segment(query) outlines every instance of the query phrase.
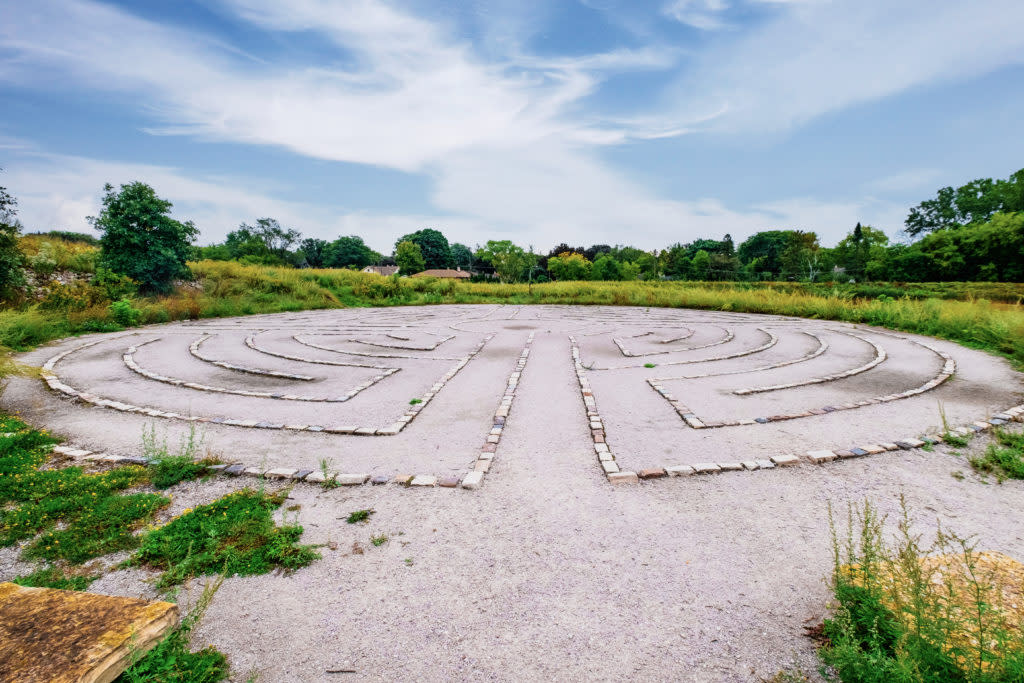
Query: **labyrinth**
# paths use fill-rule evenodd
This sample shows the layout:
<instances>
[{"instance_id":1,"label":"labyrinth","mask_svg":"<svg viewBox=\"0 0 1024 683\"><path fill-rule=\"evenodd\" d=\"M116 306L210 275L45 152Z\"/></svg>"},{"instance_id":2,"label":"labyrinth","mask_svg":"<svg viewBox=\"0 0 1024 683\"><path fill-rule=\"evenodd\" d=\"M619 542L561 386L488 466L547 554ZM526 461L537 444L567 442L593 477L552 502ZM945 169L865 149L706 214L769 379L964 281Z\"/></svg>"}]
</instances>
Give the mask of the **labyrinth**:
<instances>
[{"instance_id":1,"label":"labyrinth","mask_svg":"<svg viewBox=\"0 0 1024 683\"><path fill-rule=\"evenodd\" d=\"M473 489L500 472L503 458L526 446L518 439L538 412L570 402L573 416L550 435L552 463L568 449L589 451L588 465L614 482L693 474L735 472L738 477L785 465L818 464L918 447L951 424L977 430L1013 417L1021 395L1021 379L1001 359L940 340L833 322L721 312L620 307L528 306L438 306L407 308L347 309L177 323L71 340L23 356L41 367L43 383L21 380L14 397L29 419L69 436L79 453L131 455L144 427L154 423L174 438L194 425L215 452L232 465L226 470L317 480L329 464L343 483L391 483ZM518 390L529 383L538 390L525 408Z\"/></svg>"}]
</instances>

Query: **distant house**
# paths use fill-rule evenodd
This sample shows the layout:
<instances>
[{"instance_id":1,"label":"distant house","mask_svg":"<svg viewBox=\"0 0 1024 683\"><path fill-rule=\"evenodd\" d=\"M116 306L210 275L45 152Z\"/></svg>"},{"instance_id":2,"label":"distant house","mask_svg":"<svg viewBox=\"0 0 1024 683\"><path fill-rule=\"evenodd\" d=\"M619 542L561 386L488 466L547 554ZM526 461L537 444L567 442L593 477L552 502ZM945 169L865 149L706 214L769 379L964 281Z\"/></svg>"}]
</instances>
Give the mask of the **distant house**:
<instances>
[{"instance_id":1,"label":"distant house","mask_svg":"<svg viewBox=\"0 0 1024 683\"><path fill-rule=\"evenodd\" d=\"M368 266L362 269L362 272L376 274L383 276L390 276L398 273L400 267L396 266Z\"/></svg>"},{"instance_id":2,"label":"distant house","mask_svg":"<svg viewBox=\"0 0 1024 683\"><path fill-rule=\"evenodd\" d=\"M430 269L415 274L411 277L428 277L443 278L464 279L468 279L472 276L468 271L464 271L460 269Z\"/></svg>"}]
</instances>

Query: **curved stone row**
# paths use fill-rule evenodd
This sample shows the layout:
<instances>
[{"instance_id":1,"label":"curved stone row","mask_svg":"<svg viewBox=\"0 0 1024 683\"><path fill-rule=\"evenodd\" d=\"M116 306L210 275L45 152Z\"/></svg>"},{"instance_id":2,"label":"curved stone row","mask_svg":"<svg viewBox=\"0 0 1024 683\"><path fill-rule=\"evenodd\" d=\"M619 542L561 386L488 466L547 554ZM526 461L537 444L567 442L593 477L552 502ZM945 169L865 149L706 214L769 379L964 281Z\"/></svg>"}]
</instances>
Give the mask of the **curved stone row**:
<instances>
[{"instance_id":1,"label":"curved stone row","mask_svg":"<svg viewBox=\"0 0 1024 683\"><path fill-rule=\"evenodd\" d=\"M206 335L190 343L189 351L191 355L201 361L215 365L219 367L233 371L262 376L266 376L284 379L304 381L312 381L317 379L311 376L289 373L265 369L239 365L218 360L203 355L200 351L201 345L214 335Z\"/></svg>"},{"instance_id":2,"label":"curved stone row","mask_svg":"<svg viewBox=\"0 0 1024 683\"><path fill-rule=\"evenodd\" d=\"M825 414L838 411L847 410L909 398L931 390L943 383L955 372L956 364L952 357L944 352L922 342L907 339L931 351L944 360L943 369L933 378L921 386L899 393L852 402L830 405L801 412L717 422L708 422L702 419L689 408L679 401L658 381L648 380L648 384L664 398L691 428L698 429L753 425L777 422ZM773 390L779 390L801 386L808 382L797 382L787 385L777 385ZM835 376L836 380L843 378L845 373Z\"/></svg>"},{"instance_id":3,"label":"curved stone row","mask_svg":"<svg viewBox=\"0 0 1024 683\"><path fill-rule=\"evenodd\" d=\"M704 373L695 375L686 375L674 377L652 378L646 381L654 381L658 382L675 380L694 379L752 373L779 368L807 361L820 356L828 350L829 343L815 333L801 331L799 332L817 340L819 344L816 349L800 357L771 364L748 369L741 369L729 371Z\"/></svg>"},{"instance_id":4,"label":"curved stone row","mask_svg":"<svg viewBox=\"0 0 1024 683\"><path fill-rule=\"evenodd\" d=\"M334 353L364 357L402 359L431 360L458 360L458 358L452 357L430 356L422 356L403 354L374 353L345 350L335 348L321 345L305 340L298 335L293 335L291 338L298 343L305 346Z\"/></svg>"},{"instance_id":5,"label":"curved stone row","mask_svg":"<svg viewBox=\"0 0 1024 683\"><path fill-rule=\"evenodd\" d=\"M349 342L378 347L392 349L419 351L429 351L436 350L442 344L450 340L455 338L455 335L450 335L439 339L436 343L430 346L413 346L394 344L388 344L353 338L348 339ZM407 338L402 341L412 341ZM394 335L387 334L388 338ZM396 357L407 357L405 356L393 356ZM379 356L382 357L390 357L388 356Z\"/></svg>"},{"instance_id":6,"label":"curved stone row","mask_svg":"<svg viewBox=\"0 0 1024 683\"><path fill-rule=\"evenodd\" d=\"M98 344L107 340L98 340L86 343L60 353L47 360L42 367L40 375L51 389L90 404L123 412L142 414L154 417L192 422L218 424L249 428L322 432L371 436L391 436L400 433L423 410L450 379L456 375L493 338L493 334L485 337L468 355L464 357L424 394L415 405L411 405L397 421L386 427L380 428L345 425L313 425L272 423L249 419L187 415L106 399L91 393L78 390L62 382L53 370L58 363L72 353Z\"/></svg>"},{"instance_id":7,"label":"curved stone row","mask_svg":"<svg viewBox=\"0 0 1024 683\"><path fill-rule=\"evenodd\" d=\"M871 340L860 335L846 332L845 335L864 341L873 347L874 355L869 362L858 367L839 373L789 383L739 389L732 392L737 395L747 395L805 386L848 378L866 372L884 362L887 358L887 354L883 347Z\"/></svg>"},{"instance_id":8,"label":"curved stone row","mask_svg":"<svg viewBox=\"0 0 1024 683\"><path fill-rule=\"evenodd\" d=\"M679 365L721 361L756 354L773 347L778 343L778 339L774 333L764 328L758 327L757 331L764 333L768 338L766 342L760 346L754 348L718 356L662 362L657 365L664 366ZM603 371L628 369L645 367L641 365L626 365L611 367L585 367L585 369ZM732 340L735 335L730 330L726 339L712 344L684 349L688 351L701 349L722 344Z\"/></svg>"},{"instance_id":9,"label":"curved stone row","mask_svg":"<svg viewBox=\"0 0 1024 683\"><path fill-rule=\"evenodd\" d=\"M625 339L635 339L650 336L655 333L651 331L622 338L613 338L613 341L619 349L623 356L630 357L640 357L656 355L661 355L681 351L686 351L707 347L694 347L683 349L671 349L660 351L637 353L630 351L625 345ZM695 329L689 329L685 335L667 339L659 340L655 343L666 344L682 341L691 337L695 333ZM709 345L716 345L730 340L729 339L714 343Z\"/></svg>"},{"instance_id":10,"label":"curved stone row","mask_svg":"<svg viewBox=\"0 0 1024 683\"><path fill-rule=\"evenodd\" d=\"M342 396L330 397L304 396L271 392L233 389L198 383L167 376L148 370L139 365L133 357L140 347L157 341L161 338L155 338L129 347L127 351L122 357L123 363L133 372L149 379L179 387L208 392L278 400L285 400L311 402L345 402L389 376L399 371L399 368L390 368L361 383Z\"/></svg>"},{"instance_id":11,"label":"curved stone row","mask_svg":"<svg viewBox=\"0 0 1024 683\"><path fill-rule=\"evenodd\" d=\"M343 367L357 367L377 369L391 369L387 366L352 363L309 358L273 351L256 345L256 335L260 334L259 331L248 336L245 341L246 345L250 348L258 352L268 355L294 361L313 364Z\"/></svg>"}]
</instances>

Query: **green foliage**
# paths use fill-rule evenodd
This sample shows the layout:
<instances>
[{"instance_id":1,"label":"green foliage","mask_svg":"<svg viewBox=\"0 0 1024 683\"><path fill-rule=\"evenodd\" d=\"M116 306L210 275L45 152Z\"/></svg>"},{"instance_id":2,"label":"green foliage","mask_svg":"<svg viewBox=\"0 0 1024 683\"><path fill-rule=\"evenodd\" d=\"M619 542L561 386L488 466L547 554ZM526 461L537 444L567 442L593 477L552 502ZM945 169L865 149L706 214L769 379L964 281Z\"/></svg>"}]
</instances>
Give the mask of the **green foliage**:
<instances>
[{"instance_id":1,"label":"green foliage","mask_svg":"<svg viewBox=\"0 0 1024 683\"><path fill-rule=\"evenodd\" d=\"M389 539L388 535L383 534L371 536L371 542L374 547L379 547L386 543Z\"/></svg>"},{"instance_id":2,"label":"green foliage","mask_svg":"<svg viewBox=\"0 0 1024 683\"><path fill-rule=\"evenodd\" d=\"M586 259L582 254L574 252L563 252L547 260L547 268L552 277L556 280L560 281L587 280L591 279L592 262Z\"/></svg>"},{"instance_id":3,"label":"green foliage","mask_svg":"<svg viewBox=\"0 0 1024 683\"><path fill-rule=\"evenodd\" d=\"M140 310L133 307L131 301L127 299L123 299L110 304L109 308L111 316L116 323L125 327L133 327L140 324L142 313Z\"/></svg>"},{"instance_id":4,"label":"green foliage","mask_svg":"<svg viewBox=\"0 0 1024 683\"><path fill-rule=\"evenodd\" d=\"M100 243L99 239L92 235L84 233L69 231L52 230L44 232L27 233L25 237L38 237L59 240L65 242L78 243L94 247L98 247Z\"/></svg>"},{"instance_id":5,"label":"green foliage","mask_svg":"<svg viewBox=\"0 0 1024 683\"><path fill-rule=\"evenodd\" d=\"M468 270L472 269L474 262L474 254L467 246L460 243L452 243L450 248L454 265L464 270Z\"/></svg>"},{"instance_id":6,"label":"green foliage","mask_svg":"<svg viewBox=\"0 0 1024 683\"><path fill-rule=\"evenodd\" d=\"M911 529L911 522L905 503L895 545L888 545L883 538L884 521L867 501L860 510L849 509L847 537L840 539L829 510L834 562L832 589L838 605L832 617L825 620L823 633L829 643L818 653L843 683L942 683L952 681L983 683L1018 681L1024 673L1024 636L1007 625L1004 612L993 608L1001 589L992 576L982 576L977 569L977 555L968 541L940 529L934 544L925 547ZM962 572L951 570L960 564L967 569Z\"/></svg>"},{"instance_id":7,"label":"green foliage","mask_svg":"<svg viewBox=\"0 0 1024 683\"><path fill-rule=\"evenodd\" d=\"M227 678L229 670L227 657L211 646L192 652L190 646L191 634L210 603L223 578L221 578L214 583L207 585L197 603L184 617L179 625L147 653L141 656L133 656L131 664L115 683L216 683Z\"/></svg>"},{"instance_id":8,"label":"green foliage","mask_svg":"<svg viewBox=\"0 0 1024 683\"><path fill-rule=\"evenodd\" d=\"M158 197L152 187L140 182L122 185L117 193L110 184L106 184L102 211L99 216L90 218L90 222L101 235L101 263L113 272L130 277L145 291L168 292L174 280L187 277L189 273L186 262L190 252L190 244L199 232L191 222L180 223L170 217L171 203Z\"/></svg>"},{"instance_id":9,"label":"green foliage","mask_svg":"<svg viewBox=\"0 0 1024 683\"><path fill-rule=\"evenodd\" d=\"M55 567L46 567L35 571L30 574L11 579L13 583L24 586L76 591L84 591L100 576L89 574L74 574Z\"/></svg>"},{"instance_id":10,"label":"green foliage","mask_svg":"<svg viewBox=\"0 0 1024 683\"><path fill-rule=\"evenodd\" d=\"M498 241L490 240L477 254L478 258L493 267L502 283L522 281L528 279L528 270L536 264L536 255L526 251L509 240L502 240Z\"/></svg>"},{"instance_id":11,"label":"green foliage","mask_svg":"<svg viewBox=\"0 0 1024 683\"><path fill-rule=\"evenodd\" d=\"M300 257L289 250L302 237L298 231L284 228L274 218L259 218L254 225L243 223L234 231L228 233L225 244L232 258L248 263L264 265L301 265Z\"/></svg>"},{"instance_id":12,"label":"green foliage","mask_svg":"<svg viewBox=\"0 0 1024 683\"><path fill-rule=\"evenodd\" d=\"M381 259L381 255L366 245L361 237L355 236L343 236L328 244L324 249L323 267L332 268L355 268L359 269L376 263Z\"/></svg>"},{"instance_id":13,"label":"green foliage","mask_svg":"<svg viewBox=\"0 0 1024 683\"><path fill-rule=\"evenodd\" d=\"M434 229L426 228L404 236L396 241L396 263L398 247L402 242L411 242L419 246L425 265L419 270L430 269L441 269L450 268L455 265L450 246L447 240L442 233ZM412 274L408 272L403 269L403 274Z\"/></svg>"},{"instance_id":14,"label":"green foliage","mask_svg":"<svg viewBox=\"0 0 1024 683\"><path fill-rule=\"evenodd\" d=\"M17 200L7 192L6 188L0 186L0 300L9 301L17 296L19 288L25 284L22 268L24 261L24 257L18 246L20 227L16 217Z\"/></svg>"},{"instance_id":15,"label":"green foliage","mask_svg":"<svg viewBox=\"0 0 1024 683\"><path fill-rule=\"evenodd\" d=\"M314 268L320 268L325 267L325 253L328 243L324 240L316 238L306 238L301 241L299 245L299 251L305 261L306 266Z\"/></svg>"},{"instance_id":16,"label":"green foliage","mask_svg":"<svg viewBox=\"0 0 1024 683\"><path fill-rule=\"evenodd\" d=\"M995 430L996 443L989 444L985 453L981 456L971 458L970 463L975 470L984 473L994 474L1000 482L1009 479L1024 479L1024 434L1014 433L1003 430Z\"/></svg>"},{"instance_id":17,"label":"green foliage","mask_svg":"<svg viewBox=\"0 0 1024 683\"><path fill-rule=\"evenodd\" d=\"M369 509L362 509L353 512L346 518L346 522L350 524L354 524L368 521L370 516L376 511Z\"/></svg>"},{"instance_id":18,"label":"green foliage","mask_svg":"<svg viewBox=\"0 0 1024 683\"><path fill-rule=\"evenodd\" d=\"M1001 212L1024 212L1024 168L1004 180L993 180L989 178L976 179L958 188L946 187L940 189L934 199L927 200L912 208L905 223L906 232L913 236L930 232L986 222L995 214Z\"/></svg>"},{"instance_id":19,"label":"green foliage","mask_svg":"<svg viewBox=\"0 0 1024 683\"><path fill-rule=\"evenodd\" d=\"M396 265L398 265L402 275L411 275L421 272L426 269L426 262L423 255L421 247L417 244L409 240L403 240L396 245L395 258Z\"/></svg>"},{"instance_id":20,"label":"green foliage","mask_svg":"<svg viewBox=\"0 0 1024 683\"><path fill-rule=\"evenodd\" d=\"M155 425L150 425L149 429L143 428L142 441L142 456L150 461L150 481L155 488L165 489L183 481L196 479L204 474L208 466L218 463L213 457L197 460L203 439L197 432L194 424L190 424L189 432L183 436L176 451L172 454L165 435L162 440L157 438Z\"/></svg>"},{"instance_id":21,"label":"green foliage","mask_svg":"<svg viewBox=\"0 0 1024 683\"><path fill-rule=\"evenodd\" d=\"M146 469L138 467L123 467L96 474L85 474L80 467L45 470L38 469L46 460L55 439L44 433L33 430L14 418L1 418L0 431L14 433L9 437L0 437L0 510L0 546L8 546L21 540L32 539L23 551L23 557L66 561L77 564L108 553L135 547L139 542L133 531L169 501L162 496L144 493L121 495L120 491L146 481Z\"/></svg>"},{"instance_id":22,"label":"green foliage","mask_svg":"<svg viewBox=\"0 0 1024 683\"><path fill-rule=\"evenodd\" d=\"M227 576L263 574L277 567L292 570L308 565L320 556L311 547L297 544L303 528L296 525L275 526L272 513L285 501L286 492L269 493L244 489L186 512L166 525L147 534L139 549L129 562L134 565L146 566L163 571L157 585L164 589L199 575L224 572Z\"/></svg>"}]
</instances>

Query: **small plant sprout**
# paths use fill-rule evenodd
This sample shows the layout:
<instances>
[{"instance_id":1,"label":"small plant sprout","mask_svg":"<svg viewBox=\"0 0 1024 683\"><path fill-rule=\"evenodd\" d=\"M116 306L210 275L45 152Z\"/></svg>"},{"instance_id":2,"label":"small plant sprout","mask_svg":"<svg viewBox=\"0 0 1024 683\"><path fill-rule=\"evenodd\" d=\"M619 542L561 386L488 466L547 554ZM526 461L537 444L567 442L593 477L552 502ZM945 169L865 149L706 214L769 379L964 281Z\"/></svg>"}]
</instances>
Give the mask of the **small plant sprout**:
<instances>
[{"instance_id":1,"label":"small plant sprout","mask_svg":"<svg viewBox=\"0 0 1024 683\"><path fill-rule=\"evenodd\" d=\"M645 363L643 367L648 368L655 368L656 366L656 364L648 362L649 363Z\"/></svg>"},{"instance_id":2,"label":"small plant sprout","mask_svg":"<svg viewBox=\"0 0 1024 683\"><path fill-rule=\"evenodd\" d=\"M319 462L321 474L322 474L324 479L321 485L324 489L333 489L338 487L339 485L336 480L335 475L330 473L330 461L326 458L321 458Z\"/></svg>"},{"instance_id":3,"label":"small plant sprout","mask_svg":"<svg viewBox=\"0 0 1024 683\"><path fill-rule=\"evenodd\" d=\"M404 559L404 563L405 565L410 567L414 565L414 561L412 557L408 557Z\"/></svg>"},{"instance_id":4,"label":"small plant sprout","mask_svg":"<svg viewBox=\"0 0 1024 683\"><path fill-rule=\"evenodd\" d=\"M372 509L362 509L350 513L346 520L347 523L352 524L367 522L369 518L375 511Z\"/></svg>"},{"instance_id":5,"label":"small plant sprout","mask_svg":"<svg viewBox=\"0 0 1024 683\"><path fill-rule=\"evenodd\" d=\"M422 399L418 398L414 398L409 401L410 406L411 405L415 405L423 403Z\"/></svg>"},{"instance_id":6,"label":"small plant sprout","mask_svg":"<svg viewBox=\"0 0 1024 683\"><path fill-rule=\"evenodd\" d=\"M371 536L371 542L375 547L379 547L388 542L389 538L386 534L380 534Z\"/></svg>"}]
</instances>

